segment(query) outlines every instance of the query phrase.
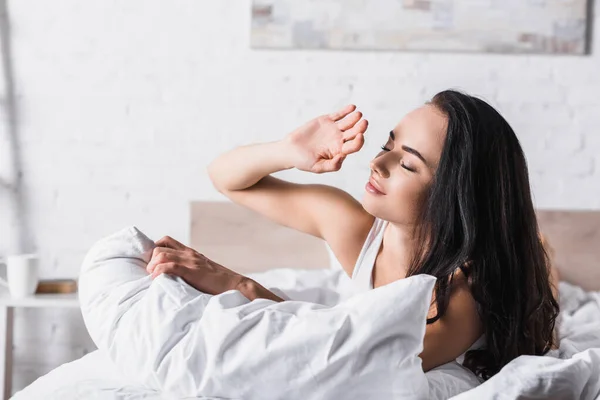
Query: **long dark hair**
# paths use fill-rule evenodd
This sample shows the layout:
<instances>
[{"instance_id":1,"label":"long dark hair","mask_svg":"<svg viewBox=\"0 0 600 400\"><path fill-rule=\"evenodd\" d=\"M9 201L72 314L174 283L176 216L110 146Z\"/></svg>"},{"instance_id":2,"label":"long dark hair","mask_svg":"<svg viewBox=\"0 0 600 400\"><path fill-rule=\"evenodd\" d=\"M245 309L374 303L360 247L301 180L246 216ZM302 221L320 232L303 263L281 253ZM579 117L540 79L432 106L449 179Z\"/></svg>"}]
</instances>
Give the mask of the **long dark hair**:
<instances>
[{"instance_id":1,"label":"long dark hair","mask_svg":"<svg viewBox=\"0 0 600 400\"><path fill-rule=\"evenodd\" d=\"M485 380L491 377L510 361L521 355L543 355L554 345L553 333L559 305L553 295L550 280L550 261L541 242L531 195L526 160L519 142L512 128L498 112L483 100L455 91L449 90L436 94L430 103L446 114L448 121L447 134L437 171L420 216L420 246L408 271L408 276L423 273L437 277L435 292L437 315L427 320L428 325L445 316L451 293L453 273L463 267L483 325L486 343L484 348L467 352L463 364Z\"/></svg>"}]
</instances>

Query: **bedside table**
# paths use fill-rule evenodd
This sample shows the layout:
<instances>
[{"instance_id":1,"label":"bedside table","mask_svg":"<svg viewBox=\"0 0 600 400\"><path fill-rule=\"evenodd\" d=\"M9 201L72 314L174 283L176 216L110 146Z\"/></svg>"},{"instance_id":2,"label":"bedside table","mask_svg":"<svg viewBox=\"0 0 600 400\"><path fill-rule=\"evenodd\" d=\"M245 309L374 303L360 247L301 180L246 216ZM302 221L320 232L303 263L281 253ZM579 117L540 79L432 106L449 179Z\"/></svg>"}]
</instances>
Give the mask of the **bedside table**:
<instances>
[{"instance_id":1,"label":"bedside table","mask_svg":"<svg viewBox=\"0 0 600 400\"><path fill-rule=\"evenodd\" d=\"M5 339L0 345L0 395L2 399L9 399L11 394L12 376L12 368L13 354L12 350L13 342L13 328L14 308L19 307L35 307L39 308L58 307L79 308L78 293L60 294L37 294L21 298L13 298L7 291L0 294L0 332L5 332Z\"/></svg>"}]
</instances>

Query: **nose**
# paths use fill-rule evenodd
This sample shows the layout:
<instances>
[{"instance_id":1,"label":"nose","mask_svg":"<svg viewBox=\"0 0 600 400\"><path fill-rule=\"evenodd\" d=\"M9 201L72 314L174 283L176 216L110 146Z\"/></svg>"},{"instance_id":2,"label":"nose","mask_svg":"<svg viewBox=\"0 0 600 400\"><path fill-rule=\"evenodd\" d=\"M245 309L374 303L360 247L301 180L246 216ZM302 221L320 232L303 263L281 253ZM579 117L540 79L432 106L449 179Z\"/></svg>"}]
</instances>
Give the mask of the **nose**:
<instances>
[{"instance_id":1,"label":"nose","mask_svg":"<svg viewBox=\"0 0 600 400\"><path fill-rule=\"evenodd\" d=\"M378 175L383 178L388 178L389 176L389 172L385 165L385 155L381 155L371 160L370 164L370 168L373 173Z\"/></svg>"}]
</instances>

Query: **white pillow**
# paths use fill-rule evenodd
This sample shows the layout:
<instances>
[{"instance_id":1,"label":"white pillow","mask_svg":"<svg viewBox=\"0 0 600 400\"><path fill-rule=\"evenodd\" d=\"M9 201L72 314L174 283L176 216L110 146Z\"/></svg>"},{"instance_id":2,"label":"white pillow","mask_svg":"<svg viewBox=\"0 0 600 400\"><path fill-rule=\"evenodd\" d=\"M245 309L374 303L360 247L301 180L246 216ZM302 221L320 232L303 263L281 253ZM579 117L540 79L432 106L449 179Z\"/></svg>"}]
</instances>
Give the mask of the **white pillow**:
<instances>
[{"instance_id":1,"label":"white pillow","mask_svg":"<svg viewBox=\"0 0 600 400\"><path fill-rule=\"evenodd\" d=\"M79 280L79 293L83 317L90 334L98 348L105 350L124 375L134 382L178 396L211 396L223 398L262 399L370 399L427 398L429 389L418 355L422 350L426 316L430 303L435 279L427 275L414 276L352 297L332 307L301 301L287 301L279 303L264 299L250 301L239 292L233 290L214 296L199 292L179 278L163 274L152 281L145 269L155 244L135 227L129 227L97 242L86 255Z\"/></svg>"}]
</instances>

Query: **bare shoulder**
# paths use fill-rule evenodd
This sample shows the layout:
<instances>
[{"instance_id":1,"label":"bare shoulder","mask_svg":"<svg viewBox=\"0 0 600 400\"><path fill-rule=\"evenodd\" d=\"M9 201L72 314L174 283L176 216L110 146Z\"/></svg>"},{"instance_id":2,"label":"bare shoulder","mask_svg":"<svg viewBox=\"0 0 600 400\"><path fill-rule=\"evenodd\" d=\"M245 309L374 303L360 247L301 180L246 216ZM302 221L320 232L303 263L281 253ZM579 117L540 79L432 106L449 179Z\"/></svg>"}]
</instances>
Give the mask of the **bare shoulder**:
<instances>
[{"instance_id":1,"label":"bare shoulder","mask_svg":"<svg viewBox=\"0 0 600 400\"><path fill-rule=\"evenodd\" d=\"M421 355L424 370L426 371L455 359L467 350L483 333L483 327L477 310L477 306L471 292L467 277L461 271L457 271L452 279L451 294L446 312L442 318L431 324L427 325L424 341L424 349ZM434 301L429 313L428 318L434 317L437 313Z\"/></svg>"},{"instance_id":2,"label":"bare shoulder","mask_svg":"<svg viewBox=\"0 0 600 400\"><path fill-rule=\"evenodd\" d=\"M368 234L376 218L367 212L359 201L343 190L330 186L318 185L318 190L323 192L322 198L327 200L318 204L324 208L318 213L321 215L320 228L323 237L348 275L351 276L357 259Z\"/></svg>"},{"instance_id":3,"label":"bare shoulder","mask_svg":"<svg viewBox=\"0 0 600 400\"><path fill-rule=\"evenodd\" d=\"M361 203L344 190L332 186L320 184L301 184L287 181L270 176L266 176L254 185L244 190L228 191L222 192L233 201L254 211L280 224L325 240L346 272L351 275L357 258L375 218L363 208Z\"/></svg>"}]
</instances>

